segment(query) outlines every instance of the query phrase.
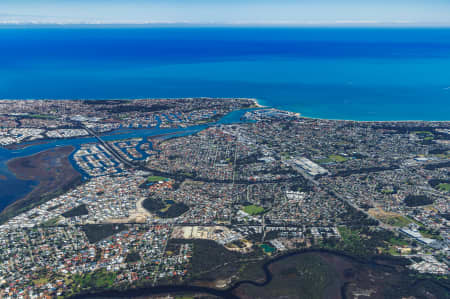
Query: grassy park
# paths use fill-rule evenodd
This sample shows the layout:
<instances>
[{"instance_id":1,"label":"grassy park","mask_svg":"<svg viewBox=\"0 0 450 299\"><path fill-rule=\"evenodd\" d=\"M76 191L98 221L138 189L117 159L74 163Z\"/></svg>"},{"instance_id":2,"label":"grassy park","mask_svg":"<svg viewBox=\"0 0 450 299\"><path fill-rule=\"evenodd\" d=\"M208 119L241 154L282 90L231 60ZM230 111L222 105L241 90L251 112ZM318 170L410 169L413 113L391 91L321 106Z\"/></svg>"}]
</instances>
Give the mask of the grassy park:
<instances>
[{"instance_id":1,"label":"grassy park","mask_svg":"<svg viewBox=\"0 0 450 299\"><path fill-rule=\"evenodd\" d=\"M148 182L153 182L166 181L167 179L167 178L159 176L149 176L147 179Z\"/></svg>"},{"instance_id":2,"label":"grassy park","mask_svg":"<svg viewBox=\"0 0 450 299\"><path fill-rule=\"evenodd\" d=\"M246 205L248 206L244 206L242 210L246 213L253 216L256 215L260 214L264 212L264 208L256 205Z\"/></svg>"},{"instance_id":3,"label":"grassy park","mask_svg":"<svg viewBox=\"0 0 450 299\"><path fill-rule=\"evenodd\" d=\"M321 159L314 161L320 164L335 163L341 163L347 161L349 158L339 155L329 155L331 156Z\"/></svg>"},{"instance_id":4,"label":"grassy park","mask_svg":"<svg viewBox=\"0 0 450 299\"><path fill-rule=\"evenodd\" d=\"M450 183L442 183L438 185L437 188L441 191L443 191L450 192Z\"/></svg>"},{"instance_id":5,"label":"grassy park","mask_svg":"<svg viewBox=\"0 0 450 299\"><path fill-rule=\"evenodd\" d=\"M337 162L341 163L346 161L349 159L346 157L344 157L340 155L330 155L329 158L334 161Z\"/></svg>"}]
</instances>

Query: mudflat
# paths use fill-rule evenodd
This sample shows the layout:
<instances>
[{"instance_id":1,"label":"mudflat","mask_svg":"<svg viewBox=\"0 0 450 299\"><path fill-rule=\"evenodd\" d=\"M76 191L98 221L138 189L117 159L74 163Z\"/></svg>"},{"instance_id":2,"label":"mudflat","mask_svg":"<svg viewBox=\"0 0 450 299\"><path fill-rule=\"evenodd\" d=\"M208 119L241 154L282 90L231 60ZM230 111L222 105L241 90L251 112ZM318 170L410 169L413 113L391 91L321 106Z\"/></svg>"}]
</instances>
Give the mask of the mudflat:
<instances>
[{"instance_id":1,"label":"mudflat","mask_svg":"<svg viewBox=\"0 0 450 299\"><path fill-rule=\"evenodd\" d=\"M74 149L72 146L65 146L43 151L34 155L30 156L13 159L7 163L9 170L16 175L16 177L22 180L32 180L39 181L39 184L30 192L25 196L6 207L0 215L0 223L32 207L42 203L80 183L82 178L81 174L73 168L68 158Z\"/></svg>"}]
</instances>

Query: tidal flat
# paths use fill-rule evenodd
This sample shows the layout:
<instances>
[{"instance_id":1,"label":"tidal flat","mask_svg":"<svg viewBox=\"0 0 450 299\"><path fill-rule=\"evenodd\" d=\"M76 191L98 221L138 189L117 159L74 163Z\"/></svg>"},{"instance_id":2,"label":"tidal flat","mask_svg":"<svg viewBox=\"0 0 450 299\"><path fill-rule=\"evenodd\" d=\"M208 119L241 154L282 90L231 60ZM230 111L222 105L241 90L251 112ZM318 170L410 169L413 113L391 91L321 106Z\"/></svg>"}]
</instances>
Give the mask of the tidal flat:
<instances>
[{"instance_id":1,"label":"tidal flat","mask_svg":"<svg viewBox=\"0 0 450 299\"><path fill-rule=\"evenodd\" d=\"M33 155L10 160L7 164L8 168L19 180L39 182L30 192L20 199L14 202L5 208L0 215L0 223L11 217L30 207L35 206L51 198L57 194L61 193L81 182L82 178L81 174L75 170L69 160L69 157L75 148L71 146L65 146L43 151Z\"/></svg>"}]
</instances>

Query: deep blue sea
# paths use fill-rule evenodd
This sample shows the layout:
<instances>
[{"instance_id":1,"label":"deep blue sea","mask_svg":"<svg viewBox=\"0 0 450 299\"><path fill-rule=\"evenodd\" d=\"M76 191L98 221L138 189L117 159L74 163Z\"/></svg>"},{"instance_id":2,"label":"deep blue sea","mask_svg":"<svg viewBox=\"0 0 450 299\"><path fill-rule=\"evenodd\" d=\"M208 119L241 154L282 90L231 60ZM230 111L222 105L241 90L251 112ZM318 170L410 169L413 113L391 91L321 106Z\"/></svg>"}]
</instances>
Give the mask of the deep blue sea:
<instances>
[{"instance_id":1,"label":"deep blue sea","mask_svg":"<svg viewBox=\"0 0 450 299\"><path fill-rule=\"evenodd\" d=\"M33 98L53 98L62 99L85 98L103 99L107 98L178 97L250 97L259 99L262 104L298 112L305 116L324 118L366 120L450 120L450 29L332 29L268 28L84 28L77 27L36 28L0 27L0 98L22 99ZM0 209L28 193L38 182L18 180L6 167L8 159L29 155L59 145L77 145L94 140L88 139L75 139L58 141L14 151L0 149L0 172L7 180L0 180ZM223 121L233 121L232 117L225 117ZM158 129L147 134L159 134Z\"/></svg>"},{"instance_id":2,"label":"deep blue sea","mask_svg":"<svg viewBox=\"0 0 450 299\"><path fill-rule=\"evenodd\" d=\"M305 116L324 118L366 120L450 120L450 29L395 29L255 28L83 28L69 27L47 28L24 28L2 27L0 31L0 98L129 98L152 97L254 97L267 105L298 112Z\"/></svg>"}]
</instances>

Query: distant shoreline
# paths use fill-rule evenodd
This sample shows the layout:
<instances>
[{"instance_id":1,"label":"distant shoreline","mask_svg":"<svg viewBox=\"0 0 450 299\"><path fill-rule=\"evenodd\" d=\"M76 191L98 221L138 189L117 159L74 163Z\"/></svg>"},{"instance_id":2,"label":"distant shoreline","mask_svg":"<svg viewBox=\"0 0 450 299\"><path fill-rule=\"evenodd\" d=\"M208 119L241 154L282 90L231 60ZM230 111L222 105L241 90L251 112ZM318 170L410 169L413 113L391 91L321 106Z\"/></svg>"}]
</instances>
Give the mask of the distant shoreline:
<instances>
[{"instance_id":1,"label":"distant shoreline","mask_svg":"<svg viewBox=\"0 0 450 299\"><path fill-rule=\"evenodd\" d=\"M248 99L253 101L255 106L258 108L270 108L272 107L266 106L265 106L259 103L258 99L254 98L250 98Z\"/></svg>"},{"instance_id":2,"label":"distant shoreline","mask_svg":"<svg viewBox=\"0 0 450 299\"><path fill-rule=\"evenodd\" d=\"M438 123L450 123L450 119L448 120L419 120L421 119L413 120L364 120L344 119L334 118L318 117L314 117L306 115L301 112L294 111L286 109L278 108L272 106L264 105L260 102L263 100L257 98L251 97L224 97L202 96L196 97L159 97L151 98L153 97L145 98L141 97L117 98L26 98L20 99L4 98L0 98L0 101L21 101L19 100L30 101L40 100L47 101L118 101L147 100L159 100L164 99L171 100L194 99L202 99L206 100L213 99L242 99L251 100L257 108L273 109L277 109L283 111L287 111L298 114L302 118L317 120L330 121L361 122L359 123L408 123L415 122Z\"/></svg>"},{"instance_id":3,"label":"distant shoreline","mask_svg":"<svg viewBox=\"0 0 450 299\"><path fill-rule=\"evenodd\" d=\"M149 21L137 21L133 22L127 21L108 22L100 21L43 21L38 20L34 21L11 20L0 22L0 28L17 28L26 27L43 28L47 27L54 28L144 28L233 28L238 29L242 28L279 29L289 28L296 29L339 29L343 30L348 29L385 29L392 30L415 29L450 29L450 23L441 23L443 22L433 23L397 22L354 22L350 21L334 22L216 22L183 22L157 21L153 22Z\"/></svg>"},{"instance_id":4,"label":"distant shoreline","mask_svg":"<svg viewBox=\"0 0 450 299\"><path fill-rule=\"evenodd\" d=\"M361 120L343 119L325 118L317 117L313 117L305 115L299 112L284 109L272 107L273 106L267 106L260 104L260 100L259 100L255 98L248 98L249 100L253 100L258 108L270 108L277 109L283 111L287 111L291 112L296 113L302 118L312 119L317 120L322 120L327 121L325 120L336 121L361 122L364 123L378 123L395 122L399 123L403 122L407 123L408 122L428 122L426 123L434 122L445 123L449 122L450 124L450 120Z\"/></svg>"}]
</instances>

